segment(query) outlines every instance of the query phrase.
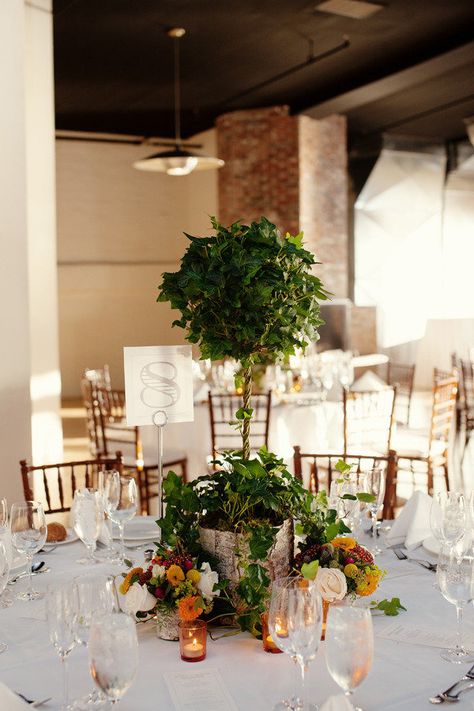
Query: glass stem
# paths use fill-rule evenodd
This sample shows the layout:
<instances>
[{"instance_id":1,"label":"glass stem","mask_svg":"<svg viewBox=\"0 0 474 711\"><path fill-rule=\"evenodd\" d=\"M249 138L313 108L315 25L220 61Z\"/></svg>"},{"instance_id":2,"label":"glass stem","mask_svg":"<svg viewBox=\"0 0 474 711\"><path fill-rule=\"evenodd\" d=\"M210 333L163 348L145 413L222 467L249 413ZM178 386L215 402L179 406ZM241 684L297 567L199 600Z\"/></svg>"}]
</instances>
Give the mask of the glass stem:
<instances>
[{"instance_id":1,"label":"glass stem","mask_svg":"<svg viewBox=\"0 0 474 711\"><path fill-rule=\"evenodd\" d=\"M63 707L64 711L67 711L69 702L68 695L68 671L67 664L68 660L67 657L67 653L61 656L62 667L63 693Z\"/></svg>"},{"instance_id":2,"label":"glass stem","mask_svg":"<svg viewBox=\"0 0 474 711\"><path fill-rule=\"evenodd\" d=\"M299 662L301 673L300 693L299 696L299 705L303 706L304 702L304 696L305 688L304 690L305 680L305 672L306 668L304 663L303 660L298 660Z\"/></svg>"},{"instance_id":3,"label":"glass stem","mask_svg":"<svg viewBox=\"0 0 474 711\"><path fill-rule=\"evenodd\" d=\"M28 584L28 595L32 595L33 591L32 576L32 567L33 557L31 554L27 554L27 562Z\"/></svg>"},{"instance_id":4,"label":"glass stem","mask_svg":"<svg viewBox=\"0 0 474 711\"><path fill-rule=\"evenodd\" d=\"M120 557L122 562L123 562L125 558L125 554L124 533L124 523L120 521L119 525L120 539Z\"/></svg>"},{"instance_id":5,"label":"glass stem","mask_svg":"<svg viewBox=\"0 0 474 711\"><path fill-rule=\"evenodd\" d=\"M374 542L376 541L377 533L377 511L371 511L372 525L372 536L374 540Z\"/></svg>"},{"instance_id":6,"label":"glass stem","mask_svg":"<svg viewBox=\"0 0 474 711\"><path fill-rule=\"evenodd\" d=\"M462 626L463 606L459 604L456 604L457 629L456 642L456 651L460 653L464 651L463 642Z\"/></svg>"},{"instance_id":7,"label":"glass stem","mask_svg":"<svg viewBox=\"0 0 474 711\"><path fill-rule=\"evenodd\" d=\"M95 562L94 557L94 553L96 548L96 544L95 542L93 543L88 545L88 556L90 563L94 563Z\"/></svg>"}]
</instances>

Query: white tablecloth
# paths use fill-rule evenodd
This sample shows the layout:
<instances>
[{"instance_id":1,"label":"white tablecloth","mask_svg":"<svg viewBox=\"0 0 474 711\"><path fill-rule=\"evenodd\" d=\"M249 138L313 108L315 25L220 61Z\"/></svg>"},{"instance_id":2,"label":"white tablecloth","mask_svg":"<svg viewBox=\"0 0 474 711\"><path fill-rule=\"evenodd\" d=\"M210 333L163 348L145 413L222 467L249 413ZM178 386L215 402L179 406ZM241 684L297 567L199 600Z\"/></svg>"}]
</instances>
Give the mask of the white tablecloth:
<instances>
[{"instance_id":1,"label":"white tablecloth","mask_svg":"<svg viewBox=\"0 0 474 711\"><path fill-rule=\"evenodd\" d=\"M427 697L446 688L467 670L467 665L453 665L440 658L439 649L384 640L376 636L374 666L367 679L356 692L356 699L366 711L414 711L431 708ZM60 662L49 641L47 625L44 619L44 601L29 603L16 601L13 607L0 610L0 639L8 643L9 649L0 656L0 679L11 688L35 699L53 696L53 700L43 708L47 711L60 709L61 675ZM293 692L296 681L295 667L286 655L272 655L264 652L261 643L246 633L237 636L208 642L208 656L202 665L219 671L240 711L269 711L277 700L288 697ZM374 617L375 634L398 619L402 623L452 632L454 628L455 610L433 586L435 575L412 563L397 560L389 550L380 559L381 566L388 569L389 573L378 594L378 598L398 596L409 610L398 618ZM123 711L172 711L173 706L163 679L163 672L170 670L185 671L196 667L180 661L177 644L156 639L153 621L139 625L140 670L137 679L118 707ZM35 577L35 585L39 590L58 580L81 574L86 568L73 564L81 552L81 543L72 543L58 548L44 557L51 569L50 573ZM307 675L307 694L315 703L322 704L328 696L338 693L338 688L326 669L323 642L316 659L311 663ZM91 687L84 648L76 648L70 655L70 685L72 698L83 695ZM466 693L457 707L460 711L473 708L474 691ZM470 606L465 615L467 626L474 630L474 609ZM20 582L12 589L17 590L26 583ZM98 570L108 570L103 565L94 567Z\"/></svg>"},{"instance_id":2,"label":"white tablecloth","mask_svg":"<svg viewBox=\"0 0 474 711\"><path fill-rule=\"evenodd\" d=\"M293 445L300 445L306 452L343 452L343 411L341 402L326 401L320 404L309 405L284 403L273 405L271 413L269 439L269 449L284 459L292 471ZM190 480L207 472L207 459L211 452L211 438L209 414L207 403L195 405L194 412L194 422L167 425L164 432L164 446L165 452L180 450L188 455L188 471ZM141 428L145 462L157 462L157 437L156 428L150 426Z\"/></svg>"}]
</instances>

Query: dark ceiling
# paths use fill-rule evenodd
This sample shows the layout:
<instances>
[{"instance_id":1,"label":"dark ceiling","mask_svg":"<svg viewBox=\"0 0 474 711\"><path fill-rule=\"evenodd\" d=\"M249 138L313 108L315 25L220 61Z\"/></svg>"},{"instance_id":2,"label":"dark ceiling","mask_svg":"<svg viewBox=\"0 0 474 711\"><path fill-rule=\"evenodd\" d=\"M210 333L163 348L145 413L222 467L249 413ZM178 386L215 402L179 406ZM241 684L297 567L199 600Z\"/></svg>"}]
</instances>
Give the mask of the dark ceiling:
<instances>
[{"instance_id":1,"label":"dark ceiling","mask_svg":"<svg viewBox=\"0 0 474 711\"><path fill-rule=\"evenodd\" d=\"M171 137L173 132L173 46L164 29L183 25L188 32L182 42L182 80L183 134L187 137L212 126L217 115L240 108L289 103L292 112L321 116L334 111L347 114L352 134L363 135L385 131L442 140L464 137L463 118L474 115L474 0L383 0L384 9L366 20L356 20L317 12L318 0L106 0L54 0L54 21L57 129ZM340 45L345 34L350 38L350 46L287 77L233 100L234 96L306 60L310 51L317 55Z\"/></svg>"}]
</instances>

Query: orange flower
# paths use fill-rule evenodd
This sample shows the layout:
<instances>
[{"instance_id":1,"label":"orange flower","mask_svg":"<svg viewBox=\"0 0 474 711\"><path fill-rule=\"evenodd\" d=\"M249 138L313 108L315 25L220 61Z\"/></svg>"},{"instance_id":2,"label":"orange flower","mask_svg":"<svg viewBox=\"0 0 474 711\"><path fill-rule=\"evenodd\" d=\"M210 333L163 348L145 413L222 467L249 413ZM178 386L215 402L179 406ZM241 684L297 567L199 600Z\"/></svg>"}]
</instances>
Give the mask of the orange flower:
<instances>
[{"instance_id":1,"label":"orange flower","mask_svg":"<svg viewBox=\"0 0 474 711\"><path fill-rule=\"evenodd\" d=\"M197 596L190 596L182 599L178 604L178 613L181 620L187 621L191 621L195 619L201 615L204 609L200 607L196 607Z\"/></svg>"},{"instance_id":2,"label":"orange flower","mask_svg":"<svg viewBox=\"0 0 474 711\"><path fill-rule=\"evenodd\" d=\"M356 589L356 593L361 596L368 596L374 593L378 586L380 575L377 573L374 574L372 573L366 576L365 580L362 584L358 585Z\"/></svg>"},{"instance_id":3,"label":"orange flower","mask_svg":"<svg viewBox=\"0 0 474 711\"><path fill-rule=\"evenodd\" d=\"M356 540L350 537L337 537L330 542L334 547L339 548L345 551L348 551L352 549L356 546Z\"/></svg>"},{"instance_id":4,"label":"orange flower","mask_svg":"<svg viewBox=\"0 0 474 711\"><path fill-rule=\"evenodd\" d=\"M132 568L124 579L119 588L121 594L125 595L128 591L130 587L131 581L134 575L143 573L143 568L139 567L134 567L136 568Z\"/></svg>"},{"instance_id":5,"label":"orange flower","mask_svg":"<svg viewBox=\"0 0 474 711\"><path fill-rule=\"evenodd\" d=\"M167 578L169 582L172 586L176 586L185 579L184 573L181 567L177 565L171 565L168 569L166 573Z\"/></svg>"}]
</instances>

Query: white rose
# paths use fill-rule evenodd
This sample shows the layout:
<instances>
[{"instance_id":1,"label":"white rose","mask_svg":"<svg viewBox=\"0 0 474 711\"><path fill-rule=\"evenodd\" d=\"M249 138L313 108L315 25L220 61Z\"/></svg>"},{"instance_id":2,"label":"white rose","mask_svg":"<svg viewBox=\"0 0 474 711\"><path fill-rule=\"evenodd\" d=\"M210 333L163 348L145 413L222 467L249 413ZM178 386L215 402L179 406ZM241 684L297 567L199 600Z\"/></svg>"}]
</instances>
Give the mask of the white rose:
<instances>
[{"instance_id":1,"label":"white rose","mask_svg":"<svg viewBox=\"0 0 474 711\"><path fill-rule=\"evenodd\" d=\"M146 586L142 586L136 581L128 590L125 596L122 597L121 606L123 611L128 614L135 615L138 611L143 612L147 612L153 609L157 602L156 598L150 594Z\"/></svg>"},{"instance_id":2,"label":"white rose","mask_svg":"<svg viewBox=\"0 0 474 711\"><path fill-rule=\"evenodd\" d=\"M155 578L159 578L163 576L166 572L166 568L157 564L154 564L152 570L152 577Z\"/></svg>"},{"instance_id":3,"label":"white rose","mask_svg":"<svg viewBox=\"0 0 474 711\"><path fill-rule=\"evenodd\" d=\"M202 596L205 600L211 600L215 596L220 596L220 590L214 591L213 588L216 583L218 583L218 573L211 570L210 564L206 562L202 564L200 571L200 579L197 586Z\"/></svg>"},{"instance_id":4,"label":"white rose","mask_svg":"<svg viewBox=\"0 0 474 711\"><path fill-rule=\"evenodd\" d=\"M343 572L339 569L319 567L316 575L315 582L318 591L324 600L330 603L341 600L347 595L347 585L346 578Z\"/></svg>"}]
</instances>

